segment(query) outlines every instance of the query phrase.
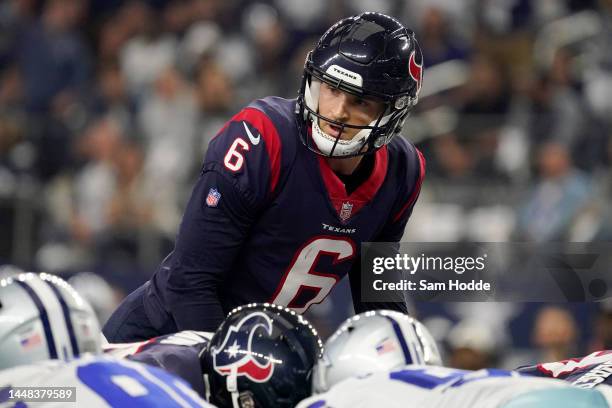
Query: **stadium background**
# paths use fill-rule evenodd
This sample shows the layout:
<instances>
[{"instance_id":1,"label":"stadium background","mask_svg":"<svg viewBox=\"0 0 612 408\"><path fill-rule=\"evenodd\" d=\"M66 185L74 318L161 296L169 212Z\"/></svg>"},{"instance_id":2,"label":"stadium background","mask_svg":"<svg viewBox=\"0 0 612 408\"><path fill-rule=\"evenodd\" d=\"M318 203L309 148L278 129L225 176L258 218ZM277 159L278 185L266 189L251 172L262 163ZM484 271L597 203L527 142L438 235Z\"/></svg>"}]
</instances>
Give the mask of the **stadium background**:
<instances>
[{"instance_id":1,"label":"stadium background","mask_svg":"<svg viewBox=\"0 0 612 408\"><path fill-rule=\"evenodd\" d=\"M305 54L327 27L340 18L370 9L394 15L416 31L426 60L421 100L403 133L425 153L429 170L420 200L407 227L406 241L607 241L612 235L610 175L612 103L612 1L606 0L344 0L181 0L120 1L116 0L3 0L0 4L0 262L29 270L45 271L72 278L74 285L91 299L103 321L121 298L147 279L170 249L188 195L208 142L222 124L251 99L268 95L296 97ZM472 304L417 304L417 311L443 345L447 364L468 368L497 365L510 368L525 362L552 360L585 353L612 342L612 304ZM325 337L350 311L346 283L309 315Z\"/></svg>"}]
</instances>

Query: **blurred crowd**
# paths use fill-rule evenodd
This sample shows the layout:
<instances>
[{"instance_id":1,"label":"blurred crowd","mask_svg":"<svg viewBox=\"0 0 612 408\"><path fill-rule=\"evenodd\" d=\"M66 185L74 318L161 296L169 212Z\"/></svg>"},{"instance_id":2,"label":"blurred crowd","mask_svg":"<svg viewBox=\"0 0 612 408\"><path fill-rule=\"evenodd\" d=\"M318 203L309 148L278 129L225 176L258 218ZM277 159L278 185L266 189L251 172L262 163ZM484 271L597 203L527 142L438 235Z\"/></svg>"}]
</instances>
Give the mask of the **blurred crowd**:
<instances>
[{"instance_id":1,"label":"blurred crowd","mask_svg":"<svg viewBox=\"0 0 612 408\"><path fill-rule=\"evenodd\" d=\"M3 0L0 9L0 262L69 276L81 272L95 272L81 278L84 288L112 303L150 277L161 258L171 250L184 205L210 139L230 117L251 100L268 95L295 98L300 83L305 55L323 31L339 18L369 10L391 14L416 31L425 59L424 83L419 104L404 129L404 136L417 144L428 160L428 176L404 239L412 241L606 241L612 234L610 174L612 123L612 0L595 0L73 0ZM449 340L448 351L477 345L488 359L500 347L510 344L547 349L543 344L566 338L564 346L582 351L598 340L600 329L597 310L524 308L530 320L521 327L523 340L511 334L502 339L489 339L472 317L481 313L475 308L461 316L430 319ZM548 313L546 321L566 322L564 335L547 332L534 313ZM522 312L506 310L503 333ZM100 276L110 283L107 291L97 291ZM324 304L321 315L344 313ZM576 318L585 324L581 331L576 326Z\"/></svg>"}]
</instances>

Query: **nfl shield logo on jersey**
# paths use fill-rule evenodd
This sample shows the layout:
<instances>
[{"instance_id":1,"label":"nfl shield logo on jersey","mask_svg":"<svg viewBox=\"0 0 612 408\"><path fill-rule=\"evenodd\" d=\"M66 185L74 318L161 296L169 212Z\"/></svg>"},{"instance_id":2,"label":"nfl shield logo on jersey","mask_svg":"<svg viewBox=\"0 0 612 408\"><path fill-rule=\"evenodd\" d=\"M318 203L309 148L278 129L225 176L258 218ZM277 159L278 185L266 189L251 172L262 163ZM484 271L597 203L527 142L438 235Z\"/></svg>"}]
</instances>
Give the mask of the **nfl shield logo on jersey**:
<instances>
[{"instance_id":1,"label":"nfl shield logo on jersey","mask_svg":"<svg viewBox=\"0 0 612 408\"><path fill-rule=\"evenodd\" d=\"M206 199L206 203L208 207L217 207L218 204L221 197L221 195L218 191L218 190L213 187L209 191Z\"/></svg>"},{"instance_id":2,"label":"nfl shield logo on jersey","mask_svg":"<svg viewBox=\"0 0 612 408\"><path fill-rule=\"evenodd\" d=\"M339 215L341 220L344 221L348 220L351 216L352 211L353 207L353 204L349 202L346 202L342 204L341 210Z\"/></svg>"}]
</instances>

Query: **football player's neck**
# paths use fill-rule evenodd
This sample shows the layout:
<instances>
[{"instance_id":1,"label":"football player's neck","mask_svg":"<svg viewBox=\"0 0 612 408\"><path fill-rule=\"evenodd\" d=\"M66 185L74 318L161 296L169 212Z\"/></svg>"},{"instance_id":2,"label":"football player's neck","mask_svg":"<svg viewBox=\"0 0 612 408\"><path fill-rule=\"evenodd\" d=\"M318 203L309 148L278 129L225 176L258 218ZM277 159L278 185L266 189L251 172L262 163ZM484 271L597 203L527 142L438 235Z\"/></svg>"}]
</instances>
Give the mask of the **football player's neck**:
<instances>
[{"instance_id":1,"label":"football player's neck","mask_svg":"<svg viewBox=\"0 0 612 408\"><path fill-rule=\"evenodd\" d=\"M363 156L355 156L357 157L343 158L325 158L330 167L335 173L343 175L349 175L353 173L357 168L362 160Z\"/></svg>"}]
</instances>

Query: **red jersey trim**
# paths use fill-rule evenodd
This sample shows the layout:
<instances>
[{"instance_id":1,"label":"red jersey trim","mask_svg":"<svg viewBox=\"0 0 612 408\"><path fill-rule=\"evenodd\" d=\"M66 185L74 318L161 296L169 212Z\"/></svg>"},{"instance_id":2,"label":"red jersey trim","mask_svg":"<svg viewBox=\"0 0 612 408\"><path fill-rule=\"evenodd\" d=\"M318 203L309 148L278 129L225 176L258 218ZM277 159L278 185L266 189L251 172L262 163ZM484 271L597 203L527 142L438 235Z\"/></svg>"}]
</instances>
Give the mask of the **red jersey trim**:
<instances>
[{"instance_id":1,"label":"red jersey trim","mask_svg":"<svg viewBox=\"0 0 612 408\"><path fill-rule=\"evenodd\" d=\"M393 222L397 222L404 214L407 209L414 204L420 192L423 181L425 176L426 170L426 161L424 157L420 151L415 148L418 157L419 163L419 176L416 185L411 194L406 204L402 208L395 216L393 219Z\"/></svg>"},{"instance_id":2,"label":"red jersey trim","mask_svg":"<svg viewBox=\"0 0 612 408\"><path fill-rule=\"evenodd\" d=\"M319 166L324 183L331 201L339 216L343 218L341 214L342 210L343 204L348 203L352 205L350 217L354 215L369 202L372 200L381 187L385 179L388 168L388 151L386 145L375 152L375 163L372 173L368 179L348 196L344 185L331 168L323 156L318 156Z\"/></svg>"}]
</instances>

